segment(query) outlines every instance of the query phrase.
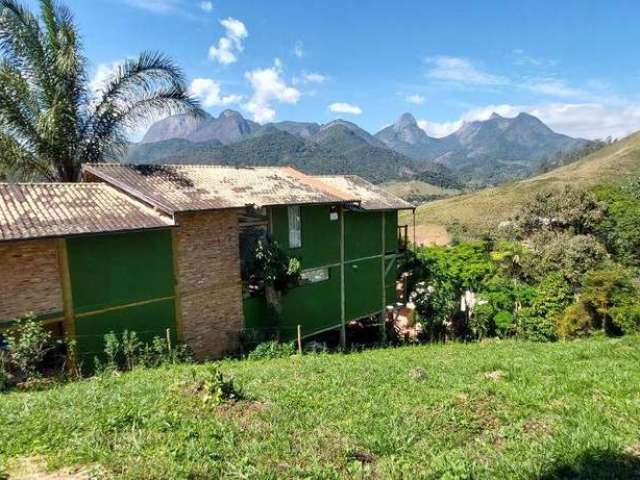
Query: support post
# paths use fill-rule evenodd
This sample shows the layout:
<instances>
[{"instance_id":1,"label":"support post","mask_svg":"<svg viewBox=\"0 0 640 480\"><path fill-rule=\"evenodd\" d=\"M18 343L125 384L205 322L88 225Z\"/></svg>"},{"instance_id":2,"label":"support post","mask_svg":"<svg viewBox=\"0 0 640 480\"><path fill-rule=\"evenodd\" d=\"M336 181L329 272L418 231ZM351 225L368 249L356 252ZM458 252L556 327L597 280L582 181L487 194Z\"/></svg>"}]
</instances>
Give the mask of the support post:
<instances>
[{"instance_id":1,"label":"support post","mask_svg":"<svg viewBox=\"0 0 640 480\"><path fill-rule=\"evenodd\" d=\"M297 326L297 337L298 353L301 357L302 353L302 339L301 326L299 323Z\"/></svg>"},{"instance_id":2,"label":"support post","mask_svg":"<svg viewBox=\"0 0 640 480\"><path fill-rule=\"evenodd\" d=\"M381 340L382 344L386 344L386 323L385 319L386 299L386 279L385 256L386 250L385 246L386 234L386 211L381 211L381 222L382 226L381 231L381 289L382 287L381 298L382 302L380 315L381 331Z\"/></svg>"},{"instance_id":3,"label":"support post","mask_svg":"<svg viewBox=\"0 0 640 480\"><path fill-rule=\"evenodd\" d=\"M174 280L175 310L176 330L178 342L184 341L183 323L182 320L182 304L181 287L179 271L179 243L177 229L171 229L172 255L173 260Z\"/></svg>"},{"instance_id":4,"label":"support post","mask_svg":"<svg viewBox=\"0 0 640 480\"><path fill-rule=\"evenodd\" d=\"M340 214L340 252L341 298L341 318L340 341L340 345L343 351L346 349L346 320L345 275L345 232L344 219L345 211L344 206L340 206L339 210Z\"/></svg>"},{"instance_id":5,"label":"support post","mask_svg":"<svg viewBox=\"0 0 640 480\"><path fill-rule=\"evenodd\" d=\"M72 291L67 250L66 239L62 238L57 240L58 261L60 277L62 289L64 317L63 324L66 342L70 346L76 339L76 333L75 318L73 306ZM75 346L69 353L69 367L73 369L78 369Z\"/></svg>"},{"instance_id":6,"label":"support post","mask_svg":"<svg viewBox=\"0 0 640 480\"><path fill-rule=\"evenodd\" d=\"M415 207L412 211L413 223L413 240L414 250L417 246L416 241L416 211Z\"/></svg>"}]
</instances>

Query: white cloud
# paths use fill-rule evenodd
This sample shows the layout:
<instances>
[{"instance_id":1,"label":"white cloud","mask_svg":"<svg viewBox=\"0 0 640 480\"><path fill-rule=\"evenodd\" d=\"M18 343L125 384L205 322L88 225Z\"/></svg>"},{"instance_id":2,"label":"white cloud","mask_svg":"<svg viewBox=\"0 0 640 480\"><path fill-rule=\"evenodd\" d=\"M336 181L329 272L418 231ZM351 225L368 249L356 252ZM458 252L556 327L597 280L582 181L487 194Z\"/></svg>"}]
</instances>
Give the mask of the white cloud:
<instances>
[{"instance_id":1,"label":"white cloud","mask_svg":"<svg viewBox=\"0 0 640 480\"><path fill-rule=\"evenodd\" d=\"M575 137L594 139L610 136L620 138L640 129L640 104L631 104L618 108L604 105L600 103L549 103L536 105L518 105L504 104L490 105L471 109L461 115L459 119L448 122L433 122L426 120L419 120L418 125L430 135L436 137L442 137L454 132L462 126L464 122L488 119L493 112L506 117L513 117L522 112L526 112L537 117L555 131Z\"/></svg>"},{"instance_id":2,"label":"white cloud","mask_svg":"<svg viewBox=\"0 0 640 480\"><path fill-rule=\"evenodd\" d=\"M181 6L181 0L124 0L126 4L155 13L162 14L170 14L178 12Z\"/></svg>"},{"instance_id":3,"label":"white cloud","mask_svg":"<svg viewBox=\"0 0 640 480\"><path fill-rule=\"evenodd\" d=\"M495 86L509 84L509 78L491 74L482 70L466 58L446 56L427 57L426 62L433 67L425 74L429 78L444 81L473 85Z\"/></svg>"},{"instance_id":4,"label":"white cloud","mask_svg":"<svg viewBox=\"0 0 640 480\"><path fill-rule=\"evenodd\" d=\"M315 72L304 72L302 75L303 80L310 83L321 83L325 82L327 78L325 75Z\"/></svg>"},{"instance_id":5,"label":"white cloud","mask_svg":"<svg viewBox=\"0 0 640 480\"><path fill-rule=\"evenodd\" d=\"M202 11L209 13L213 11L214 7L212 2L210 1L201 1L200 3L200 7Z\"/></svg>"},{"instance_id":6,"label":"white cloud","mask_svg":"<svg viewBox=\"0 0 640 480\"><path fill-rule=\"evenodd\" d=\"M305 55L304 45L302 41L298 40L294 43L294 47L293 52L296 57L301 58Z\"/></svg>"},{"instance_id":7,"label":"white cloud","mask_svg":"<svg viewBox=\"0 0 640 480\"><path fill-rule=\"evenodd\" d=\"M232 94L228 95L221 95L221 88L219 83L213 79L205 78L195 78L191 83L189 91L194 96L198 98L202 101L203 106L208 108L216 106L221 106L239 102L243 98L239 95Z\"/></svg>"},{"instance_id":8,"label":"white cloud","mask_svg":"<svg viewBox=\"0 0 640 480\"><path fill-rule=\"evenodd\" d=\"M242 52L244 48L243 41L249 35L245 25L240 21L229 16L228 18L220 21L220 23L225 29L225 35L218 40L217 44L211 45L209 49L209 58L224 65L233 63L237 61L237 53Z\"/></svg>"},{"instance_id":9,"label":"white cloud","mask_svg":"<svg viewBox=\"0 0 640 480\"><path fill-rule=\"evenodd\" d=\"M348 114L359 115L362 113L362 109L358 106L353 104L342 102L337 102L329 105L328 108L331 112L338 113L344 113Z\"/></svg>"},{"instance_id":10,"label":"white cloud","mask_svg":"<svg viewBox=\"0 0 640 480\"><path fill-rule=\"evenodd\" d=\"M409 95L405 97L406 102L411 103L416 105L420 105L424 103L425 99L423 96L416 94L412 94L414 95Z\"/></svg>"},{"instance_id":11,"label":"white cloud","mask_svg":"<svg viewBox=\"0 0 640 480\"><path fill-rule=\"evenodd\" d=\"M297 103L301 95L300 91L295 88L288 85L282 77L282 63L279 59L275 59L273 67L261 69L256 69L245 73L245 77L249 82L253 90L252 96L244 106L246 110L253 114L253 118L256 122L263 123L272 121L276 117L276 112L273 106L274 102L293 104Z\"/></svg>"},{"instance_id":12,"label":"white cloud","mask_svg":"<svg viewBox=\"0 0 640 480\"><path fill-rule=\"evenodd\" d=\"M514 49L511 53L512 58L515 65L541 68L551 67L557 65L557 60L534 56L530 55L522 49Z\"/></svg>"},{"instance_id":13,"label":"white cloud","mask_svg":"<svg viewBox=\"0 0 640 480\"><path fill-rule=\"evenodd\" d=\"M535 93L563 98L586 96L586 92L580 89L569 86L564 81L555 79L537 79L525 84L525 88Z\"/></svg>"},{"instance_id":14,"label":"white cloud","mask_svg":"<svg viewBox=\"0 0 640 480\"><path fill-rule=\"evenodd\" d=\"M95 94L99 94L104 88L106 83L114 74L118 68L123 64L124 60L120 60L110 63L103 63L98 65L95 72L93 77L89 83L89 87L91 91Z\"/></svg>"}]
</instances>

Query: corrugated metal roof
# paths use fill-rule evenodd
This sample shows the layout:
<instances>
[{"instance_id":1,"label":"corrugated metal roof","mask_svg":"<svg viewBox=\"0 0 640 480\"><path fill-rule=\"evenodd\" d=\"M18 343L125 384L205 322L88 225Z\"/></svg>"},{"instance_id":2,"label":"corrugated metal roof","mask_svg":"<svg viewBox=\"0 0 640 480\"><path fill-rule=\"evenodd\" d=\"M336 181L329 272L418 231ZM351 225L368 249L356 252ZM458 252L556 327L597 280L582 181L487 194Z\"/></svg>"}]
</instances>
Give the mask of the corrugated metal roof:
<instances>
[{"instance_id":1,"label":"corrugated metal roof","mask_svg":"<svg viewBox=\"0 0 640 480\"><path fill-rule=\"evenodd\" d=\"M20 183L16 184L0 183L0 241L105 232L167 227L173 225L172 220L133 200L105 184L97 183Z\"/></svg>"},{"instance_id":2,"label":"corrugated metal roof","mask_svg":"<svg viewBox=\"0 0 640 480\"><path fill-rule=\"evenodd\" d=\"M350 175L338 176L320 176L316 177L325 183L337 189L344 191L360 200L360 207L365 210L391 210L414 209L415 206L358 176Z\"/></svg>"},{"instance_id":3,"label":"corrugated metal roof","mask_svg":"<svg viewBox=\"0 0 640 480\"><path fill-rule=\"evenodd\" d=\"M85 174L93 175L152 205L169 212L233 208L240 208L249 205L261 206L296 204L337 203L358 201L345 192L289 167L249 167L243 168L209 165L141 165L97 164L84 167Z\"/></svg>"}]
</instances>

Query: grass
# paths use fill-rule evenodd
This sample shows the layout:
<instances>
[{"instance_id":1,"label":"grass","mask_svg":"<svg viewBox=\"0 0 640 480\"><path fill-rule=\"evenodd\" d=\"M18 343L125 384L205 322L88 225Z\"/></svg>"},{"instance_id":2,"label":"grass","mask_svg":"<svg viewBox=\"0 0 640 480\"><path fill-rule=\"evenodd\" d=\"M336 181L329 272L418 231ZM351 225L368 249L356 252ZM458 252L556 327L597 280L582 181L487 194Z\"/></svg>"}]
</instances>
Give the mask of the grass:
<instances>
[{"instance_id":1,"label":"grass","mask_svg":"<svg viewBox=\"0 0 640 480\"><path fill-rule=\"evenodd\" d=\"M616 183L637 175L640 171L640 133L636 133L610 145L574 163L528 179L503 185L497 187L426 203L418 208L416 215L417 225L432 224L441 225L451 230L466 232L472 235L484 232L497 226L500 222L508 219L530 198L538 191L561 188L568 184L575 186L590 187L606 183Z\"/></svg>"},{"instance_id":2,"label":"grass","mask_svg":"<svg viewBox=\"0 0 640 480\"><path fill-rule=\"evenodd\" d=\"M451 196L460 193L460 190L445 188L441 187L417 180L404 181L398 180L394 180L380 184L384 189L398 196L411 202L414 202L420 199L431 199Z\"/></svg>"},{"instance_id":3,"label":"grass","mask_svg":"<svg viewBox=\"0 0 640 480\"><path fill-rule=\"evenodd\" d=\"M224 373L233 376L248 400L218 406L206 404L186 386L206 371L206 365L184 365L148 370L140 369L121 376L102 376L41 392L0 394L0 461L9 467L17 458L46 458L50 470L92 464L115 478L435 478L635 478L640 472L640 337L598 338L568 343L542 344L506 341L393 348L343 355L313 355L261 361L224 361L219 364Z\"/></svg>"}]
</instances>

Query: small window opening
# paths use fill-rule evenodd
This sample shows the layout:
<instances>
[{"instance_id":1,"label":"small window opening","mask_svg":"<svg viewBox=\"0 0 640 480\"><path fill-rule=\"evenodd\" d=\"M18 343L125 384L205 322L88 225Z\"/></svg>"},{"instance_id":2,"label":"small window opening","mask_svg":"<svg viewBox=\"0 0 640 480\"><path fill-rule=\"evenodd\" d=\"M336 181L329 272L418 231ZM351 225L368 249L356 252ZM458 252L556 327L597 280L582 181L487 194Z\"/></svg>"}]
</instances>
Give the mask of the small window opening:
<instances>
[{"instance_id":1,"label":"small window opening","mask_svg":"<svg viewBox=\"0 0 640 480\"><path fill-rule=\"evenodd\" d=\"M301 231L301 225L300 206L289 206L288 209L289 238L289 248L299 248L302 246Z\"/></svg>"}]
</instances>

